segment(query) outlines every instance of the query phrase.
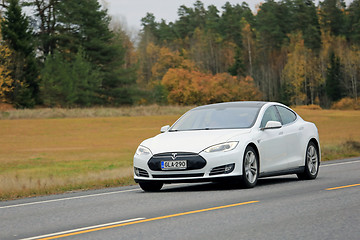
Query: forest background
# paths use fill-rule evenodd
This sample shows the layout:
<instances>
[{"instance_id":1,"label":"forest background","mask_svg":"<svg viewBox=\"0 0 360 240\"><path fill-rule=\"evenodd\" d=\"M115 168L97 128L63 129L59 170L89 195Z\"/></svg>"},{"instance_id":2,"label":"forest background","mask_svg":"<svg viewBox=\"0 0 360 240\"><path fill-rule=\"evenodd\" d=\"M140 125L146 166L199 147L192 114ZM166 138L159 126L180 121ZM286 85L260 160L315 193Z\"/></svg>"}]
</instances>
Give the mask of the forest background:
<instances>
[{"instance_id":1,"label":"forest background","mask_svg":"<svg viewBox=\"0 0 360 240\"><path fill-rule=\"evenodd\" d=\"M304 105L315 104L325 108L360 108L358 99L360 80L360 0L353 1L347 6L343 0L323 0L317 6L310 0L264 1L254 14L245 2L241 4L226 3L220 10L212 4L207 7L200 1L196 1L193 6L179 6L178 18L175 22L157 21L155 16L149 12L142 20L142 27L134 42L121 23L112 21L107 12L97 0L2 0L0 55L0 101L10 104L17 108L50 107L76 107L160 104L192 105L239 100L260 100L279 101L288 105Z\"/></svg>"}]
</instances>

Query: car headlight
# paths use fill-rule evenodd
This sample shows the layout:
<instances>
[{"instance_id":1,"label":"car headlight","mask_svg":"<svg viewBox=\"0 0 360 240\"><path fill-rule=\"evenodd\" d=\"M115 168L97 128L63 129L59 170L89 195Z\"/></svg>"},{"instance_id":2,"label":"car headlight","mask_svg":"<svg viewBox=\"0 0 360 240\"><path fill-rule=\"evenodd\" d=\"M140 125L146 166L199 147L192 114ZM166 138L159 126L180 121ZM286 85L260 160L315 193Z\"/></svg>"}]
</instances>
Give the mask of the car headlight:
<instances>
[{"instance_id":1,"label":"car headlight","mask_svg":"<svg viewBox=\"0 0 360 240\"><path fill-rule=\"evenodd\" d=\"M136 152L137 155L148 155L152 154L150 150L151 149L149 149L145 147L140 145L137 149Z\"/></svg>"},{"instance_id":2,"label":"car headlight","mask_svg":"<svg viewBox=\"0 0 360 240\"><path fill-rule=\"evenodd\" d=\"M235 141L232 142L228 142L220 144L215 145L208 148L204 150L204 152L208 153L217 152L221 152L219 151L225 152L233 150L237 145L239 143Z\"/></svg>"}]
</instances>

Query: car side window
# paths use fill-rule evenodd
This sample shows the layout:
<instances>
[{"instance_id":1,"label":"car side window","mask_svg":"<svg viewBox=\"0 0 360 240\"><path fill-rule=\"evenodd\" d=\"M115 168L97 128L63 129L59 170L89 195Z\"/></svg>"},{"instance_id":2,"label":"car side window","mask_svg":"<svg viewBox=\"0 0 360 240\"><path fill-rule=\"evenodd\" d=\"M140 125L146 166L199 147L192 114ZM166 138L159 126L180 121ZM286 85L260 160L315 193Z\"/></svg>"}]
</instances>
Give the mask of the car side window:
<instances>
[{"instance_id":1,"label":"car side window","mask_svg":"<svg viewBox=\"0 0 360 240\"><path fill-rule=\"evenodd\" d=\"M279 117L277 110L276 110L275 106L270 106L265 112L263 116L263 118L261 122L260 128L264 128L265 127L267 122L270 121L276 121L281 122L280 118Z\"/></svg>"},{"instance_id":2,"label":"car side window","mask_svg":"<svg viewBox=\"0 0 360 240\"><path fill-rule=\"evenodd\" d=\"M291 111L284 107L280 106L276 106L279 112L280 116L282 120L282 124L285 125L295 121L297 117L295 113Z\"/></svg>"}]
</instances>

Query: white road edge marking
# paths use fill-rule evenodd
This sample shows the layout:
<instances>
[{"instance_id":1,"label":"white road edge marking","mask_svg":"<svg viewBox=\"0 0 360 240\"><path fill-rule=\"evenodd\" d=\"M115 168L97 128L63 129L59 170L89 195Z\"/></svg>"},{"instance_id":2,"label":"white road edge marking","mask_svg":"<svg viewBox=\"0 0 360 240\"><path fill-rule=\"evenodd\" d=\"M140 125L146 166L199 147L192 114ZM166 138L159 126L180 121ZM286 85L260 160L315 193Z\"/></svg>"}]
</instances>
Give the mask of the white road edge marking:
<instances>
[{"instance_id":1,"label":"white road edge marking","mask_svg":"<svg viewBox=\"0 0 360 240\"><path fill-rule=\"evenodd\" d=\"M85 195L81 196L64 198L58 199L49 200L34 202L20 204L4 206L0 206L0 209L14 208L17 207L27 206L39 204L56 202L63 201L79 199L85 198L102 196L115 194L127 192L139 191L140 189L141 188L138 188L134 189L118 191L104 193ZM180 183L178 184L171 184L171 186L182 185L184 185Z\"/></svg>"},{"instance_id":2,"label":"white road edge marking","mask_svg":"<svg viewBox=\"0 0 360 240\"><path fill-rule=\"evenodd\" d=\"M144 218L134 218L136 219L131 219L115 222L104 224L92 226L76 229L60 232L44 235L29 238L19 239L22 240L31 240L45 238L60 235L76 232L78 232L91 229L104 227L114 225L130 222L142 220L146 219Z\"/></svg>"},{"instance_id":3,"label":"white road edge marking","mask_svg":"<svg viewBox=\"0 0 360 240\"><path fill-rule=\"evenodd\" d=\"M70 200L86 198L91 197L103 196L108 195L120 193L127 192L137 191L140 189L138 188L134 189L126 190L111 192L103 193L87 195L72 197L57 199L42 201L26 203L13 205L5 206L0 207L0 209L12 208L17 207L33 205L47 203L63 201Z\"/></svg>"},{"instance_id":4,"label":"white road edge marking","mask_svg":"<svg viewBox=\"0 0 360 240\"><path fill-rule=\"evenodd\" d=\"M324 167L335 166L349 164L355 163L359 163L360 161L360 160L355 160L357 161L349 161L341 163L328 164L324 165L320 165L320 167Z\"/></svg>"}]
</instances>

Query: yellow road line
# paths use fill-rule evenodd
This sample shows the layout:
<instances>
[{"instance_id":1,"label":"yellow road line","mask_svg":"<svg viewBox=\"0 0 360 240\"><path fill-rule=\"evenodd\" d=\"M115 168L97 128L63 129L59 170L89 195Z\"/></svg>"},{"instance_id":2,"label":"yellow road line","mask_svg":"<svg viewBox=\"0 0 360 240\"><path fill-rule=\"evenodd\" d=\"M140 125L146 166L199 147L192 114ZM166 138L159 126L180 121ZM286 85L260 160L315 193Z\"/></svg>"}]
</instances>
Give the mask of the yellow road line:
<instances>
[{"instance_id":1,"label":"yellow road line","mask_svg":"<svg viewBox=\"0 0 360 240\"><path fill-rule=\"evenodd\" d=\"M49 237L45 238L39 238L39 240L47 240L60 238L72 236L87 233L92 232L109 229L114 228L131 225L135 224L148 222L153 221L170 218L187 215L191 214L204 212L216 210L221 209L238 206L260 202L258 201L250 201L248 202L238 203L210 208L191 211L175 214L152 218L141 220L130 222L108 226L95 228L82 231L74 232L71 233L54 236Z\"/></svg>"},{"instance_id":2,"label":"yellow road line","mask_svg":"<svg viewBox=\"0 0 360 240\"><path fill-rule=\"evenodd\" d=\"M330 188L324 189L327 190L333 190L347 188L351 187L360 186L360 184L354 184L350 185L342 186Z\"/></svg>"}]
</instances>

